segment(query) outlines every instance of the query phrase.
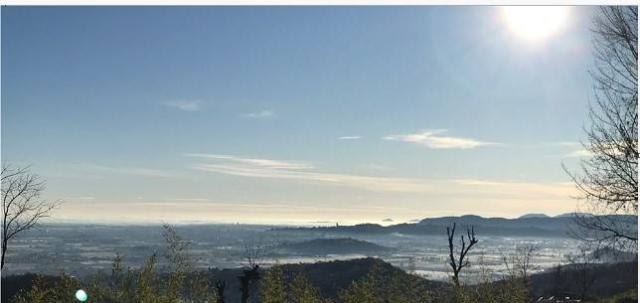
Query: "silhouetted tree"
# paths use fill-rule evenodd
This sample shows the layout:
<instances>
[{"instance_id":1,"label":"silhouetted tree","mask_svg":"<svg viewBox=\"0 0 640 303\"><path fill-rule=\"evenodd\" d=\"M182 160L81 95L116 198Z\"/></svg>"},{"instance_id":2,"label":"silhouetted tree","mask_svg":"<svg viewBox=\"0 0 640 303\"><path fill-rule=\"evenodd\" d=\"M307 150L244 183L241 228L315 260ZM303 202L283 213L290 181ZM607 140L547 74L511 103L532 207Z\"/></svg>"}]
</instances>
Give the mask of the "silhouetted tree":
<instances>
[{"instance_id":1,"label":"silhouetted tree","mask_svg":"<svg viewBox=\"0 0 640 303\"><path fill-rule=\"evenodd\" d=\"M257 263L262 253L262 247L259 245L245 245L245 250L244 254L247 262L246 269L243 269L243 275L237 277L240 283L241 299L241 303L245 303L249 302L250 294L250 285L254 282L260 280L259 266Z\"/></svg>"},{"instance_id":2,"label":"silhouetted tree","mask_svg":"<svg viewBox=\"0 0 640 303\"><path fill-rule=\"evenodd\" d=\"M527 287L529 286L529 279L531 271L534 269L532 262L532 259L537 248L535 245L523 245L516 247L515 252L508 257L504 256L504 262L506 267L508 271L510 271L512 276L518 277L522 280L524 285Z\"/></svg>"},{"instance_id":3,"label":"silhouetted tree","mask_svg":"<svg viewBox=\"0 0 640 303\"><path fill-rule=\"evenodd\" d=\"M303 274L296 274L293 279L289 286L288 297L288 302L293 303L320 303L327 302L321 296L318 291Z\"/></svg>"},{"instance_id":4,"label":"silhouetted tree","mask_svg":"<svg viewBox=\"0 0 640 303\"><path fill-rule=\"evenodd\" d=\"M286 298L284 278L283 269L281 265L276 264L272 266L269 270L267 270L261 282L260 293L262 303L285 303Z\"/></svg>"},{"instance_id":5,"label":"silhouetted tree","mask_svg":"<svg viewBox=\"0 0 640 303\"><path fill-rule=\"evenodd\" d=\"M52 209L57 206L57 202L46 201L41 199L41 195L45 188L45 182L37 175L29 172L29 167L15 168L7 165L3 165L1 173L2 211L2 248L0 260L0 268L4 268L6 251L11 240L17 235L33 227L43 218L48 217Z\"/></svg>"},{"instance_id":6,"label":"silhouetted tree","mask_svg":"<svg viewBox=\"0 0 640 303\"><path fill-rule=\"evenodd\" d=\"M191 269L190 259L188 255L188 249L189 243L177 234L176 230L170 224L163 224L163 232L162 234L167 244L167 249L165 255L168 261L169 277L167 291L167 302L178 302L181 294L186 276Z\"/></svg>"},{"instance_id":7,"label":"silhouetted tree","mask_svg":"<svg viewBox=\"0 0 640 303\"><path fill-rule=\"evenodd\" d=\"M136 293L136 301L142 303L154 303L158 300L159 294L159 277L157 271L157 255L154 253L151 257L146 260L138 275Z\"/></svg>"},{"instance_id":8,"label":"silhouetted tree","mask_svg":"<svg viewBox=\"0 0 640 303\"><path fill-rule=\"evenodd\" d=\"M253 281L258 281L260 277L259 272L259 265L253 265L252 267L243 270L243 275L237 277L240 283L241 299L241 303L248 303L250 296L250 286Z\"/></svg>"},{"instance_id":9,"label":"silhouetted tree","mask_svg":"<svg viewBox=\"0 0 640 303\"><path fill-rule=\"evenodd\" d=\"M557 265L553 267L553 284L552 293L555 294L559 294L564 291L567 287L567 285L570 280L567 276L567 275L562 265Z\"/></svg>"},{"instance_id":10,"label":"silhouetted tree","mask_svg":"<svg viewBox=\"0 0 640 303\"><path fill-rule=\"evenodd\" d=\"M213 303L218 301L218 295L214 285L212 285L210 278L210 271L192 271L189 275L189 279L187 279L187 283L188 287L186 287L185 292L185 300L182 302L211 302Z\"/></svg>"},{"instance_id":11,"label":"silhouetted tree","mask_svg":"<svg viewBox=\"0 0 640 303\"><path fill-rule=\"evenodd\" d=\"M569 262L574 270L572 272L572 280L577 284L580 291L580 299L585 300L590 288L593 286L598 276L594 268L594 257L589 253L589 249L586 247L581 247L578 253L567 257Z\"/></svg>"},{"instance_id":12,"label":"silhouetted tree","mask_svg":"<svg viewBox=\"0 0 640 303\"><path fill-rule=\"evenodd\" d=\"M518 249L508 257L503 258L504 264L506 268L506 272L500 280L494 280L495 273L492 267L487 265L483 254L478 261L480 272L480 278L477 284L465 287L459 287L457 291L454 289L455 300L452 302L459 303L474 303L478 302L497 303L529 303L531 300L528 290L522 278L523 272L522 265L531 263L527 261L521 261L529 254L523 253L529 250Z\"/></svg>"},{"instance_id":13,"label":"silhouetted tree","mask_svg":"<svg viewBox=\"0 0 640 303\"><path fill-rule=\"evenodd\" d=\"M217 280L215 284L217 297L217 303L225 303L225 296L224 294L226 286L226 282L221 280Z\"/></svg>"},{"instance_id":14,"label":"silhouetted tree","mask_svg":"<svg viewBox=\"0 0 640 303\"><path fill-rule=\"evenodd\" d=\"M580 173L572 173L565 167L580 192L579 198L584 201L588 212L601 215L627 214L637 216L638 206L638 124L637 33L638 25L637 6L610 6L601 8L594 21L594 40L595 66L591 74L595 84L595 103L591 104L589 113L590 125L585 130L588 140L582 144L591 157L582 159ZM609 216L577 215L576 221L580 227L579 235L586 240L610 244L627 243L636 248L637 240L636 220L621 221Z\"/></svg>"},{"instance_id":15,"label":"silhouetted tree","mask_svg":"<svg viewBox=\"0 0 640 303\"><path fill-rule=\"evenodd\" d=\"M69 302L74 296L76 291L82 287L82 282L78 279L66 273L62 273L60 276L53 280L47 280L44 276L38 275L33 284L29 290L23 290L15 296L11 302L16 303L41 303L64 302ZM124 302L122 301L109 301L112 302ZM139 303L143 301L135 301L137 303Z\"/></svg>"},{"instance_id":16,"label":"silhouetted tree","mask_svg":"<svg viewBox=\"0 0 640 303\"><path fill-rule=\"evenodd\" d=\"M532 259L537 248L535 245L524 245L520 246L517 246L514 252L508 256L503 256L503 261L508 275L503 279L510 290L508 294L510 297L509 299L514 301L519 301L523 300L529 296L529 292L531 287L530 282L530 274L534 267L532 263Z\"/></svg>"},{"instance_id":17,"label":"silhouetted tree","mask_svg":"<svg viewBox=\"0 0 640 303\"><path fill-rule=\"evenodd\" d=\"M447 231L449 248L449 264L452 269L453 273L453 277L452 278L455 286L458 287L460 286L459 279L459 274L461 270L465 267L469 265L469 263L466 257L469 251L478 241L475 236L474 226L467 228L467 239L465 242L465 236L461 235L460 241L461 245L459 253L455 253L454 240L456 229L456 223L453 223L452 227L447 227Z\"/></svg>"},{"instance_id":18,"label":"silhouetted tree","mask_svg":"<svg viewBox=\"0 0 640 303\"><path fill-rule=\"evenodd\" d=\"M349 287L339 293L339 302L346 303L425 303L432 302L432 291L422 278L388 267L381 263L375 263L365 277L359 279L352 282Z\"/></svg>"},{"instance_id":19,"label":"silhouetted tree","mask_svg":"<svg viewBox=\"0 0 640 303\"><path fill-rule=\"evenodd\" d=\"M377 296L376 291L376 287L380 287L376 283L375 274L372 270L365 278L352 282L350 286L345 290L341 291L339 295L340 302L347 303L384 303L382 296Z\"/></svg>"},{"instance_id":20,"label":"silhouetted tree","mask_svg":"<svg viewBox=\"0 0 640 303\"><path fill-rule=\"evenodd\" d=\"M48 294L51 292L50 288L46 287L43 275L37 275L34 280L32 285L30 289L28 290L23 289L13 298L12 303L42 303L46 302Z\"/></svg>"}]
</instances>

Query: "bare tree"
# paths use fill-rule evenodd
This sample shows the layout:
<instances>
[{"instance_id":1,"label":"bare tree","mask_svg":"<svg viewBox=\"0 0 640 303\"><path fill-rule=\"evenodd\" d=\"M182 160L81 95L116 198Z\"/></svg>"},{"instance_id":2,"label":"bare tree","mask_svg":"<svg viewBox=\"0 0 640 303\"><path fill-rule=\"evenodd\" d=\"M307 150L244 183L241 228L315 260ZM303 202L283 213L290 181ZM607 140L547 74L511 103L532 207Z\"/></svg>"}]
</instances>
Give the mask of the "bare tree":
<instances>
[{"instance_id":1,"label":"bare tree","mask_svg":"<svg viewBox=\"0 0 640 303\"><path fill-rule=\"evenodd\" d=\"M2 211L2 251L1 255L0 268L4 268L6 251L11 240L21 233L34 227L41 219L49 216L51 210L57 206L57 202L46 201L41 199L41 195L45 188L45 182L37 175L29 172L29 167L15 168L7 165L3 165L1 173Z\"/></svg>"},{"instance_id":2,"label":"bare tree","mask_svg":"<svg viewBox=\"0 0 640 303\"><path fill-rule=\"evenodd\" d=\"M573 280L577 285L580 290L580 299L585 300L588 293L598 277L595 267L595 260L588 247L582 246L577 254L573 255L568 255L567 258L573 270L571 280Z\"/></svg>"},{"instance_id":3,"label":"bare tree","mask_svg":"<svg viewBox=\"0 0 640 303\"><path fill-rule=\"evenodd\" d=\"M576 220L584 239L609 244L630 243L636 246L637 242L638 182L638 82L637 24L638 19L636 6L601 7L594 21L594 40L595 68L590 72L594 81L595 101L591 104L589 116L590 124L585 130L588 139L582 145L591 156L581 161L581 168L578 173L571 173L564 167L575 183L580 193L579 198L583 201L587 211L598 216L578 215ZM634 219L620 221L618 217L612 215L632 215Z\"/></svg>"},{"instance_id":4,"label":"bare tree","mask_svg":"<svg viewBox=\"0 0 640 303\"><path fill-rule=\"evenodd\" d=\"M263 255L265 250L264 245L252 242L252 243L244 245L244 251L243 255L246 262L246 267L252 268L256 265L258 265Z\"/></svg>"},{"instance_id":5,"label":"bare tree","mask_svg":"<svg viewBox=\"0 0 640 303\"><path fill-rule=\"evenodd\" d=\"M217 280L215 284L217 299L217 303L225 303L225 294L224 294L226 286L226 282L222 280Z\"/></svg>"},{"instance_id":6,"label":"bare tree","mask_svg":"<svg viewBox=\"0 0 640 303\"><path fill-rule=\"evenodd\" d=\"M243 270L243 274L237 277L240 283L241 298L241 302L245 303L249 302L250 296L250 285L260 279L260 272L259 274L260 267L258 264L258 260L260 259L262 252L262 245L245 245L245 257L247 264Z\"/></svg>"},{"instance_id":7,"label":"bare tree","mask_svg":"<svg viewBox=\"0 0 640 303\"><path fill-rule=\"evenodd\" d=\"M512 286L520 286L518 288L523 295L528 296L531 287L530 282L531 271L537 268L532 264L534 255L538 249L535 245L527 244L521 246L517 246L514 252L509 256L503 256L503 261L508 275L508 279L512 284Z\"/></svg>"},{"instance_id":8,"label":"bare tree","mask_svg":"<svg viewBox=\"0 0 640 303\"><path fill-rule=\"evenodd\" d=\"M529 282L528 280L532 270L537 268L532 264L534 255L538 248L536 245L528 244L516 247L515 253L511 257L511 263L514 268L512 269L516 271L516 275L521 276L526 286Z\"/></svg>"},{"instance_id":9,"label":"bare tree","mask_svg":"<svg viewBox=\"0 0 640 303\"><path fill-rule=\"evenodd\" d=\"M454 240L456 229L456 223L453 223L452 227L447 227L447 231L449 248L449 264L453 271L453 281L455 286L458 287L460 286L459 279L459 274L461 270L465 267L469 265L469 261L465 259L469 251L478 241L475 237L474 227L467 228L467 238L468 244L465 240L465 236L461 234L460 239L461 247L459 253L454 253L455 249L454 244Z\"/></svg>"},{"instance_id":10,"label":"bare tree","mask_svg":"<svg viewBox=\"0 0 640 303\"><path fill-rule=\"evenodd\" d=\"M241 299L241 303L248 303L250 296L250 287L251 283L260 279L259 269L260 269L259 265L255 264L248 268L243 270L243 274L237 277L240 283Z\"/></svg>"}]
</instances>

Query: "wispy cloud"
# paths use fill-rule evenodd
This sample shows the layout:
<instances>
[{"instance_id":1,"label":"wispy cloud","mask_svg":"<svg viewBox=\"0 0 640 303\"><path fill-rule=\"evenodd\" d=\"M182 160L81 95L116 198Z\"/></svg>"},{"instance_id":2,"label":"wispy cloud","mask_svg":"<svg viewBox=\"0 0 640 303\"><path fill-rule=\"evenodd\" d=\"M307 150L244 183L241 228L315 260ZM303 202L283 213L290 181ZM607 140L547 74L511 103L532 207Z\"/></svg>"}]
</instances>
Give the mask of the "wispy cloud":
<instances>
[{"instance_id":1,"label":"wispy cloud","mask_svg":"<svg viewBox=\"0 0 640 303\"><path fill-rule=\"evenodd\" d=\"M496 145L499 143L485 142L474 139L458 137L445 136L441 135L447 132L447 130L440 129L435 130L424 130L417 133L401 135L392 135L383 137L384 140L407 142L421 145L433 149L471 149L491 145Z\"/></svg>"},{"instance_id":2,"label":"wispy cloud","mask_svg":"<svg viewBox=\"0 0 640 303\"><path fill-rule=\"evenodd\" d=\"M342 136L337 138L340 140L357 140L363 138L360 136Z\"/></svg>"},{"instance_id":3,"label":"wispy cloud","mask_svg":"<svg viewBox=\"0 0 640 303\"><path fill-rule=\"evenodd\" d=\"M264 169L273 169L296 170L314 169L313 165L307 162L299 161L282 161L266 159L247 158L230 155L194 153L188 153L184 156L203 158L211 160L217 160L220 162L233 162Z\"/></svg>"},{"instance_id":4,"label":"wispy cloud","mask_svg":"<svg viewBox=\"0 0 640 303\"><path fill-rule=\"evenodd\" d=\"M240 116L244 118L251 119L269 119L277 117L275 111L269 109L260 110L260 111L245 113L241 114Z\"/></svg>"},{"instance_id":5,"label":"wispy cloud","mask_svg":"<svg viewBox=\"0 0 640 303\"><path fill-rule=\"evenodd\" d=\"M593 145L587 146L583 146L582 148L576 149L564 155L564 157L582 158L593 157L597 155L624 155L624 150L614 143L604 144L605 143L594 146ZM588 149L595 149L592 151Z\"/></svg>"},{"instance_id":6,"label":"wispy cloud","mask_svg":"<svg viewBox=\"0 0 640 303\"><path fill-rule=\"evenodd\" d=\"M372 176L348 174L322 171L307 162L260 159L226 155L206 154L186 154L186 156L200 158L206 161L191 165L191 169L220 174L252 178L279 179L288 181L347 187L377 192L417 194L427 194L439 197L449 196L454 197L466 197L470 200L476 198L502 200L516 200L520 198L531 200L535 199L560 201L568 199L573 188L572 184L549 183L536 183L466 179L428 179Z\"/></svg>"},{"instance_id":7,"label":"wispy cloud","mask_svg":"<svg viewBox=\"0 0 640 303\"><path fill-rule=\"evenodd\" d=\"M585 149L577 149L579 150L574 150L564 155L564 157L571 158L583 158L592 157L593 155L593 153Z\"/></svg>"},{"instance_id":8,"label":"wispy cloud","mask_svg":"<svg viewBox=\"0 0 640 303\"><path fill-rule=\"evenodd\" d=\"M579 143L581 142L567 141L559 141L561 142L556 142L546 143L549 145L563 146L570 147L574 147L582 145Z\"/></svg>"},{"instance_id":9,"label":"wispy cloud","mask_svg":"<svg viewBox=\"0 0 640 303\"><path fill-rule=\"evenodd\" d=\"M70 195L63 211L56 213L55 217L62 220L81 219L136 222L157 222L161 220L176 222L187 221L235 220L242 218L254 223L263 220L273 220L278 223L292 218L306 222L314 220L354 220L359 223L364 218L381 218L401 216L408 219L421 214L443 214L471 212L504 214L531 211L532 204L539 210L545 209L560 212L575 206L570 197L576 194L574 185L568 182L535 182L506 180L492 180L477 178L455 179L404 178L396 176L377 176L330 172L305 161L278 160L232 155L208 154L184 154L186 160L194 161L188 166L200 172L232 176L256 183L265 180L290 184L304 184L308 186L341 187L340 194L347 194L346 199L330 199L331 195L310 196L307 202L286 192L281 192L274 196L272 192L260 193L254 198L249 194L246 201L220 201L217 192L196 191L174 192L171 197L159 198L134 198L109 200L96 196L96 201L81 192ZM165 177L175 175L164 171L135 167L111 167L94 165L84 169L105 174L127 174ZM199 173L198 180L204 182L209 179ZM368 191L376 194L362 192L349 192L344 189ZM122 206L126 205L126 212L122 212ZM98 212L95 206L101 202Z\"/></svg>"},{"instance_id":10,"label":"wispy cloud","mask_svg":"<svg viewBox=\"0 0 640 303\"><path fill-rule=\"evenodd\" d=\"M203 102L200 100L179 100L175 101L171 101L163 103L166 106L189 112L199 111Z\"/></svg>"},{"instance_id":11,"label":"wispy cloud","mask_svg":"<svg viewBox=\"0 0 640 303\"><path fill-rule=\"evenodd\" d=\"M174 206L179 207L190 206L201 206L209 208L217 206L224 206L243 209L250 209L248 208L265 210L269 209L273 210L276 209L293 211L302 210L327 211L350 211L355 212L369 210L381 212L392 210L410 210L410 209L398 207L379 207L371 206L343 208L339 207L296 205L287 204L265 203L237 202L223 202L211 200L205 200L193 199L190 201L187 199L173 198L175 199L166 199L166 202L129 202L128 205L152 206Z\"/></svg>"},{"instance_id":12,"label":"wispy cloud","mask_svg":"<svg viewBox=\"0 0 640 303\"><path fill-rule=\"evenodd\" d=\"M202 158L208 160L207 162L195 164L191 168L198 170L228 175L259 178L283 179L351 187L376 191L405 192L426 192L430 190L430 185L418 180L399 178L374 177L324 172L318 171L311 163L298 161L286 161L265 159L247 158L237 156L210 154L185 154L185 156Z\"/></svg>"},{"instance_id":13,"label":"wispy cloud","mask_svg":"<svg viewBox=\"0 0 640 303\"><path fill-rule=\"evenodd\" d=\"M92 164L85 164L81 165L82 169L91 171L96 172L131 175L147 177L154 177L165 178L176 177L172 173L161 170L145 168L137 167L117 167L107 166Z\"/></svg>"}]
</instances>

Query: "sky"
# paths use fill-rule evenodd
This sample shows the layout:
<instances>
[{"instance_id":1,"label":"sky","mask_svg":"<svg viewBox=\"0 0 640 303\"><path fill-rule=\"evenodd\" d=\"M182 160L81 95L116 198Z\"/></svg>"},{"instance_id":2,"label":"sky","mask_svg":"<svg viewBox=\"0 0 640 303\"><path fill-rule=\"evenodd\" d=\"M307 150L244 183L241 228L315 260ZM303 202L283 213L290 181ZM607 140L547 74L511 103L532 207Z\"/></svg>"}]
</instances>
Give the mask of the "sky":
<instances>
[{"instance_id":1,"label":"sky","mask_svg":"<svg viewBox=\"0 0 640 303\"><path fill-rule=\"evenodd\" d=\"M526 213L560 214L576 210L575 190L561 164L575 170L580 159L588 156L580 146L593 93L589 70L593 63L590 28L594 7L560 7L562 16L555 19L529 20L528 15L493 6L406 7L2 7L2 92L2 163L28 166L48 183L44 198L63 202L50 219L61 222L135 223L200 222L296 224L399 222L437 216L473 214L514 218Z\"/></svg>"}]
</instances>

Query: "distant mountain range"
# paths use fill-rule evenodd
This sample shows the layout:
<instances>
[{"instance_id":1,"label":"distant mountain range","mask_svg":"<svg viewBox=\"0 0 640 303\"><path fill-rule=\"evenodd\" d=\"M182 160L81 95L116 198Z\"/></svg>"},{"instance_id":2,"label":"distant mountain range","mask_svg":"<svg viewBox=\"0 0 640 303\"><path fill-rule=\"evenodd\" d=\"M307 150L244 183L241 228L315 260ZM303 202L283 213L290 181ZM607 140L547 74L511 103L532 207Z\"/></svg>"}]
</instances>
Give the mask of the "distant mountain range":
<instances>
[{"instance_id":1,"label":"distant mountain range","mask_svg":"<svg viewBox=\"0 0 640 303\"><path fill-rule=\"evenodd\" d=\"M462 228L473 225L477 234L503 236L531 236L554 237L566 237L572 229L576 227L574 219L576 215L572 213L551 217L541 214L528 214L515 219L497 218L487 218L475 215L453 216L423 219L416 223L407 223L385 226L370 223L347 226L315 227L281 228L277 230L315 231L350 234L385 234L396 233L418 235L445 235L446 227L454 223ZM637 226L637 216L617 215L608 218Z\"/></svg>"},{"instance_id":2,"label":"distant mountain range","mask_svg":"<svg viewBox=\"0 0 640 303\"><path fill-rule=\"evenodd\" d=\"M555 216L552 218L564 218L568 217L573 218L577 216L589 216L589 214L585 213L572 212L570 213L566 213ZM530 214L526 214L519 217L517 218L519 219L532 218L550 218L552 217L545 214L539 213L532 213Z\"/></svg>"},{"instance_id":3,"label":"distant mountain range","mask_svg":"<svg viewBox=\"0 0 640 303\"><path fill-rule=\"evenodd\" d=\"M531 213L533 214L526 214L519 217L518 219L535 218L549 218L549 216L545 214L535 213Z\"/></svg>"}]
</instances>

